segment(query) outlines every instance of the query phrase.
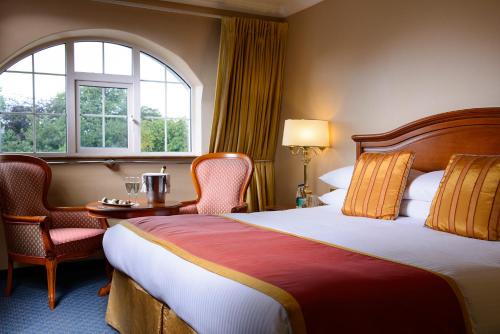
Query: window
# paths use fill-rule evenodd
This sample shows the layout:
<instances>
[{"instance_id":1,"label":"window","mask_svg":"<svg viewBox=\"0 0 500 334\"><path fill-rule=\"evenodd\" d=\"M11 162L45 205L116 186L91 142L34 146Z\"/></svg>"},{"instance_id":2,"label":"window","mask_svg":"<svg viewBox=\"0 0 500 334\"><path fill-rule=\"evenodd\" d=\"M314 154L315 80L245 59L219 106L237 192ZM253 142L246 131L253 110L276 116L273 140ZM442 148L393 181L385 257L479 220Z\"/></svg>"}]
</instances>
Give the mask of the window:
<instances>
[{"instance_id":1,"label":"window","mask_svg":"<svg viewBox=\"0 0 500 334\"><path fill-rule=\"evenodd\" d=\"M67 152L66 137L66 99L65 48L63 44L39 52L24 58L0 75L0 151L5 152L34 152L38 153Z\"/></svg>"},{"instance_id":2,"label":"window","mask_svg":"<svg viewBox=\"0 0 500 334\"><path fill-rule=\"evenodd\" d=\"M141 76L140 74L141 96L141 150L144 152L155 152L172 151L183 152L189 150L190 116L190 89L185 83L166 66L155 59L141 52L140 58Z\"/></svg>"},{"instance_id":3,"label":"window","mask_svg":"<svg viewBox=\"0 0 500 334\"><path fill-rule=\"evenodd\" d=\"M167 65L151 55L133 46L100 41L79 40L52 46L24 57L0 74L0 151L44 154L95 155L143 155L192 152L192 104L191 87Z\"/></svg>"},{"instance_id":4,"label":"window","mask_svg":"<svg viewBox=\"0 0 500 334\"><path fill-rule=\"evenodd\" d=\"M98 86L94 83L78 83L78 102L79 116L78 121L79 127L79 146L82 148L128 148L128 121L129 97L128 88L118 86L102 85Z\"/></svg>"}]
</instances>

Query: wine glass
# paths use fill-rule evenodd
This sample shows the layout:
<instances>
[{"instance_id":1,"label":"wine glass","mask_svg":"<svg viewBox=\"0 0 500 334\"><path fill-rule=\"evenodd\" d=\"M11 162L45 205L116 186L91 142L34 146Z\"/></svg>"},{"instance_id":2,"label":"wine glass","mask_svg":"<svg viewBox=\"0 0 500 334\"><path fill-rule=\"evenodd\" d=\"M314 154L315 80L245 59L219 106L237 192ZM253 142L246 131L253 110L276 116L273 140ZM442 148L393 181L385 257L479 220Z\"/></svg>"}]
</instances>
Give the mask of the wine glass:
<instances>
[{"instance_id":1,"label":"wine glass","mask_svg":"<svg viewBox=\"0 0 500 334\"><path fill-rule=\"evenodd\" d=\"M136 202L137 200L138 192L140 191L141 185L141 178L139 177L132 177L133 181L132 192L133 196L135 199Z\"/></svg>"},{"instance_id":2,"label":"wine glass","mask_svg":"<svg viewBox=\"0 0 500 334\"><path fill-rule=\"evenodd\" d=\"M128 200L130 203L130 197L132 193L135 197L139 191L140 187L140 178L138 177L125 177L125 186L128 196Z\"/></svg>"}]
</instances>

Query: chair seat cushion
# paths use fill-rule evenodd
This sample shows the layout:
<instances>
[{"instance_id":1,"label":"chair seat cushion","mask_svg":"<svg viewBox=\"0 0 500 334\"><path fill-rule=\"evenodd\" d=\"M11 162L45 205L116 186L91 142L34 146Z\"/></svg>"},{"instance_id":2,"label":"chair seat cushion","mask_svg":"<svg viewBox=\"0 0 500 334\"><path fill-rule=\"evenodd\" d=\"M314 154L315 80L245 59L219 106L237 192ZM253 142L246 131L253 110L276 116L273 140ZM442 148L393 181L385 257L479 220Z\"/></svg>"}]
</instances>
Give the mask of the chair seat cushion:
<instances>
[{"instance_id":1,"label":"chair seat cushion","mask_svg":"<svg viewBox=\"0 0 500 334\"><path fill-rule=\"evenodd\" d=\"M52 240L55 245L78 240L90 238L96 236L105 232L105 230L101 229L79 228L59 228L55 229L50 229L50 235Z\"/></svg>"},{"instance_id":2,"label":"chair seat cushion","mask_svg":"<svg viewBox=\"0 0 500 334\"><path fill-rule=\"evenodd\" d=\"M55 246L55 250L58 255L61 254L76 253L96 251L102 248L102 238L105 231L104 229L78 228L59 228L55 229L50 229L50 236Z\"/></svg>"}]
</instances>

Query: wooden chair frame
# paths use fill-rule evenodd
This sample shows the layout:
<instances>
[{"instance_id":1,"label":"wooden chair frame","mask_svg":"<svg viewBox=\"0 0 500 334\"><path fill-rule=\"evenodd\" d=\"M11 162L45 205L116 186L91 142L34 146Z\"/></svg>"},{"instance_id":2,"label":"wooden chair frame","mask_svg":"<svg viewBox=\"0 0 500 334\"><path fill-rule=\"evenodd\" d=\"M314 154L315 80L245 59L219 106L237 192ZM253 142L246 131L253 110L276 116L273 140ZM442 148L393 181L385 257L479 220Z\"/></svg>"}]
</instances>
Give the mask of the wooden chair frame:
<instances>
[{"instance_id":1,"label":"wooden chair frame","mask_svg":"<svg viewBox=\"0 0 500 334\"><path fill-rule=\"evenodd\" d=\"M191 167L191 175L194 187L198 197L194 200L188 201L182 201L182 206L192 205L198 203L201 197L201 187L198 178L196 174L196 169L200 163L206 160L215 159L242 159L248 164L249 168L245 177L244 183L239 194L239 205L231 209L231 213L243 212L247 212L249 206L245 202L245 195L249 185L252 178L254 167L254 163L252 159L248 156L242 153L222 152L216 152L203 155L198 157L192 162Z\"/></svg>"},{"instance_id":2,"label":"wooden chair frame","mask_svg":"<svg viewBox=\"0 0 500 334\"><path fill-rule=\"evenodd\" d=\"M90 251L61 254L56 254L54 244L49 234L50 224L50 217L46 216L13 216L2 212L2 219L4 223L15 224L23 224L38 225L41 231L42 239L46 254L46 257L41 257L22 254L11 252L7 250L8 261L7 282L5 290L5 295L9 297L12 292L13 282L13 268L14 262L38 265L43 265L46 267L48 287L48 298L49 306L52 311L55 307L55 298L56 276L57 264L63 261L86 258L99 252L94 250ZM52 177L51 169L46 162L41 159L35 157L23 155L0 155L0 163L5 162L22 162L34 164L40 167L44 170L46 176L43 188L42 200L45 208L49 211L87 212L84 207L52 207L48 204L47 197L48 191ZM97 218L100 224L102 229L106 229L110 226L105 218Z\"/></svg>"}]
</instances>

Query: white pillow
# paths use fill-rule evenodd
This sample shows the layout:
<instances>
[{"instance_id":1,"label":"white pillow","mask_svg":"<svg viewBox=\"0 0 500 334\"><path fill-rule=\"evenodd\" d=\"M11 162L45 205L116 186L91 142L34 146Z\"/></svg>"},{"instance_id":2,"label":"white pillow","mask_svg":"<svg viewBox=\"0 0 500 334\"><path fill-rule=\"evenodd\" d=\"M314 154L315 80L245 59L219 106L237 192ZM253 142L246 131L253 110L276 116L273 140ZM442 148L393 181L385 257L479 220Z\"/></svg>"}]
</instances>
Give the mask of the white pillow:
<instances>
[{"instance_id":1,"label":"white pillow","mask_svg":"<svg viewBox=\"0 0 500 334\"><path fill-rule=\"evenodd\" d=\"M329 172L319 177L319 179L332 187L339 189L346 189L349 187L354 169L354 165L343 167Z\"/></svg>"},{"instance_id":2,"label":"white pillow","mask_svg":"<svg viewBox=\"0 0 500 334\"><path fill-rule=\"evenodd\" d=\"M425 220L429 214L432 202L427 201L413 200L403 199L400 206L400 210L399 215L402 216L410 217Z\"/></svg>"},{"instance_id":3,"label":"white pillow","mask_svg":"<svg viewBox=\"0 0 500 334\"><path fill-rule=\"evenodd\" d=\"M354 170L355 165L351 165L345 167L339 168L329 172L319 177L320 180L335 188L340 189L348 189L351 181ZM411 169L408 178L408 183L420 175L425 173L417 170Z\"/></svg>"},{"instance_id":4,"label":"white pillow","mask_svg":"<svg viewBox=\"0 0 500 334\"><path fill-rule=\"evenodd\" d=\"M320 201L337 209L340 211L342 209L346 195L347 195L347 190L345 189L337 189L335 190L318 197Z\"/></svg>"},{"instance_id":5,"label":"white pillow","mask_svg":"<svg viewBox=\"0 0 500 334\"><path fill-rule=\"evenodd\" d=\"M402 200L399 215L409 217L425 220L429 214L431 205L431 202L426 201L412 200ZM324 203L341 212L347 193L347 189L336 189L336 190L326 193L318 198Z\"/></svg>"},{"instance_id":6,"label":"white pillow","mask_svg":"<svg viewBox=\"0 0 500 334\"><path fill-rule=\"evenodd\" d=\"M409 180L403 196L403 199L417 200L421 201L432 202L434 196L439 186L441 180L444 174L444 170L439 170L441 171L437 171L426 173L421 174L413 178L409 178Z\"/></svg>"}]
</instances>

